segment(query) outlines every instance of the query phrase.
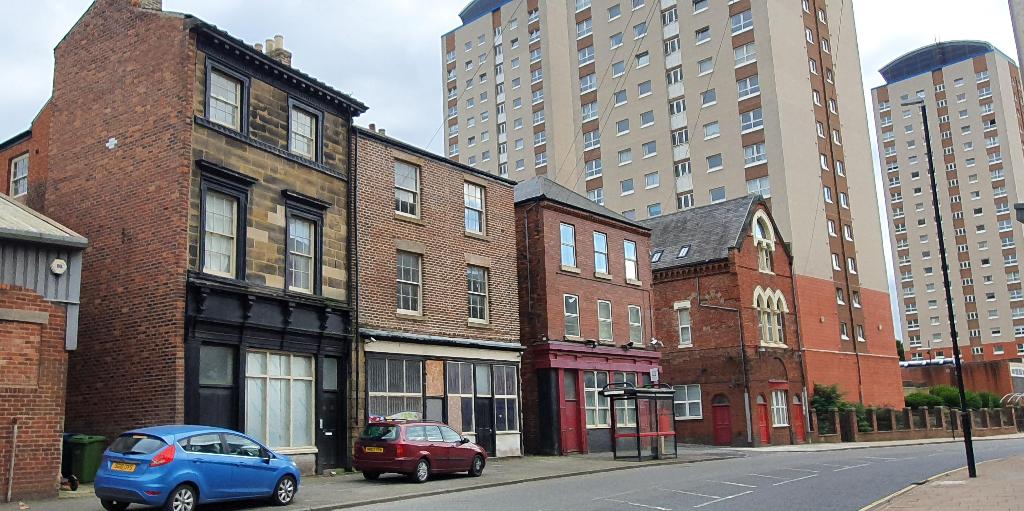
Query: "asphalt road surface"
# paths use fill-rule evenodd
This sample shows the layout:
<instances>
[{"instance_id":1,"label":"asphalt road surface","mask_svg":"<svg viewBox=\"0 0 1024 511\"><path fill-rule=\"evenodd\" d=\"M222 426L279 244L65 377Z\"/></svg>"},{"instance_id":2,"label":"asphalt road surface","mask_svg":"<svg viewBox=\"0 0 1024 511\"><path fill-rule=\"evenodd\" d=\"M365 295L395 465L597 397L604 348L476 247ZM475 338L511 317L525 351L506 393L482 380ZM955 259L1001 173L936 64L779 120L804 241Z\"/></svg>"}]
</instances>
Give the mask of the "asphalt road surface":
<instances>
[{"instance_id":1,"label":"asphalt road surface","mask_svg":"<svg viewBox=\"0 0 1024 511\"><path fill-rule=\"evenodd\" d=\"M938 444L821 452L781 453L744 452L745 457L716 461L646 468L520 484L374 505L354 509L382 511L436 510L509 511L674 511L698 509L708 511L743 510L817 511L824 510L856 510L908 485L965 465L963 443ZM976 441L975 450L978 462L1024 454L1024 439Z\"/></svg>"}]
</instances>

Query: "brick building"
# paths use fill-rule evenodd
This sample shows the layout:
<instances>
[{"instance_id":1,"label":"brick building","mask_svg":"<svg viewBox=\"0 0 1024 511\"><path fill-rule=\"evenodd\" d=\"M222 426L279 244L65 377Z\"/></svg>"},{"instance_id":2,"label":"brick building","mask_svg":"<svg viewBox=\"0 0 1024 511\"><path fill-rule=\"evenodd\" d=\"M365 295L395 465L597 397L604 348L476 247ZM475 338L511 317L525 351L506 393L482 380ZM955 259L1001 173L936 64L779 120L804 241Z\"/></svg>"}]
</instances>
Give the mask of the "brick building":
<instances>
[{"instance_id":1,"label":"brick building","mask_svg":"<svg viewBox=\"0 0 1024 511\"><path fill-rule=\"evenodd\" d=\"M0 191L32 208L40 210L45 206L46 172L48 160L48 145L51 111L48 101L33 120L31 128L0 143L0 164L4 165L0 171Z\"/></svg>"},{"instance_id":2,"label":"brick building","mask_svg":"<svg viewBox=\"0 0 1024 511\"><path fill-rule=\"evenodd\" d=\"M654 350L651 315L651 269L647 256L650 243L650 230L559 185L541 175L516 185L516 238L518 242L519 295L522 341L526 349L523 359L524 431L526 449L532 453L558 454L612 451L611 412L608 398L598 394L604 385L621 380L636 385L650 384L651 369L659 368L660 354ZM626 431L637 426L637 410L624 401L615 414L618 426Z\"/></svg>"},{"instance_id":3,"label":"brick building","mask_svg":"<svg viewBox=\"0 0 1024 511\"><path fill-rule=\"evenodd\" d=\"M43 211L91 238L84 256L84 270L90 277L82 287L81 344L69 360L68 430L111 436L137 426L185 422L225 426L244 431L293 456L306 471L347 465L351 398L346 392L354 342L350 238L351 119L366 109L361 103L293 68L281 37L252 46L193 16L162 11L160 1L96 0L56 48L53 95L25 141L45 147L31 150L27 197L33 201L36 185L44 192ZM42 119L55 128L40 137Z\"/></svg>"},{"instance_id":4,"label":"brick building","mask_svg":"<svg viewBox=\"0 0 1024 511\"><path fill-rule=\"evenodd\" d=\"M652 255L655 328L665 345L662 350L663 380L674 386L677 440L685 442L725 445L759 445L801 443L807 438L804 405L808 398L800 352L802 344L794 294L795 284L792 269L792 256L770 214L766 202L756 195L747 196L643 221L652 231ZM863 332L843 323L842 335L864 337Z\"/></svg>"},{"instance_id":5,"label":"brick building","mask_svg":"<svg viewBox=\"0 0 1024 511\"><path fill-rule=\"evenodd\" d=\"M367 398L365 412L369 416L411 416L446 422L495 456L521 455L519 372L521 354L516 270L512 182L432 154L370 130L355 130L359 182L356 193L359 285L359 329L366 356L365 376L356 383L359 395Z\"/></svg>"},{"instance_id":6,"label":"brick building","mask_svg":"<svg viewBox=\"0 0 1024 511\"><path fill-rule=\"evenodd\" d=\"M64 430L64 409L68 352L76 348L82 253L87 241L74 232L33 211L4 194L0 194L0 463L4 468L0 475L0 487L6 493L9 486L8 471L14 456L14 477L11 496L19 499L56 496L60 471L61 449L61 434Z\"/></svg>"}]
</instances>

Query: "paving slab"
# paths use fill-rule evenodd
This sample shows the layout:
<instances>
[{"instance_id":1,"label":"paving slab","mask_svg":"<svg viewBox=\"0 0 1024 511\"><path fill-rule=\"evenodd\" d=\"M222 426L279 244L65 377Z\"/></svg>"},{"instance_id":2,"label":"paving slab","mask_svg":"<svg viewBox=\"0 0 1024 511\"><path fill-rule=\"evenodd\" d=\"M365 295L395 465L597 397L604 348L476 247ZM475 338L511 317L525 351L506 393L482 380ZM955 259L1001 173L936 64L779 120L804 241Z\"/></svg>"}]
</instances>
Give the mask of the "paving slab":
<instances>
[{"instance_id":1,"label":"paving slab","mask_svg":"<svg viewBox=\"0 0 1024 511\"><path fill-rule=\"evenodd\" d=\"M862 509L861 511L906 511L917 510L954 509L960 511L1015 511L1022 508L1019 486L1021 481L1021 474L1024 470L1024 455L1005 458L978 463L978 478L969 478L966 468L954 470L906 488L896 493Z\"/></svg>"}]
</instances>

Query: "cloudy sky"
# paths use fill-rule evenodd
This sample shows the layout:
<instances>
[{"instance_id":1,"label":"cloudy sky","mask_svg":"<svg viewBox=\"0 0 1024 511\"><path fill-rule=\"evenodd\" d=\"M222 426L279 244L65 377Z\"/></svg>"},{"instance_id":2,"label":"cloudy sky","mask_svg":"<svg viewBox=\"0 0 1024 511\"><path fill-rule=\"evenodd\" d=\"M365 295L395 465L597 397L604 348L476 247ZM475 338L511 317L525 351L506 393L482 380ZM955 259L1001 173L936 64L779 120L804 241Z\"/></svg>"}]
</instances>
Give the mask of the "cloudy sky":
<instances>
[{"instance_id":1,"label":"cloudy sky","mask_svg":"<svg viewBox=\"0 0 1024 511\"><path fill-rule=\"evenodd\" d=\"M459 25L458 13L469 0L164 0L164 9L192 13L246 41L258 42L277 34L283 34L296 67L364 101L371 109L357 120L359 124L375 123L407 142L441 152L442 97L440 35ZM1006 0L854 0L865 90L883 83L877 69L909 50L941 40L976 39L989 41L1010 56L1016 56ZM52 49L89 5L91 0L3 0L0 28L7 50L0 53L4 86L0 95L0 141L26 129L50 93L52 78Z\"/></svg>"},{"instance_id":2,"label":"cloudy sky","mask_svg":"<svg viewBox=\"0 0 1024 511\"><path fill-rule=\"evenodd\" d=\"M441 149L441 137L435 134L441 124L440 35L459 25L458 12L468 0L348 0L344 2L321 0L164 0L165 9L193 13L247 41L256 42L282 33L298 67L367 103L371 109L358 120L362 124L373 122L387 128L392 135L437 151ZM855 5L866 88L882 83L876 69L906 51L938 40L987 39L1011 56L1015 54L1006 0L975 0L967 5L961 0L855 0ZM0 28L7 50L0 53L0 69L4 69L4 87L0 97L0 141L25 129L51 91L53 48L87 7L91 0L3 0Z\"/></svg>"}]
</instances>

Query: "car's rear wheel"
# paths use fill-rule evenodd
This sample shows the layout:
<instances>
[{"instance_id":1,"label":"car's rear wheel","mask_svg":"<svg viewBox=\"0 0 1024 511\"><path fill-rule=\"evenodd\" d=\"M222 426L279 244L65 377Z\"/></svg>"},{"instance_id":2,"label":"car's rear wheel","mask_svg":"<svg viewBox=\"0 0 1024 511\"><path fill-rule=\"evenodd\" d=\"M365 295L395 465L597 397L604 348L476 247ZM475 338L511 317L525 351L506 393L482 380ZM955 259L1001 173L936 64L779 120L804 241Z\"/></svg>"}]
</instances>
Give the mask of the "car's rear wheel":
<instances>
[{"instance_id":1,"label":"car's rear wheel","mask_svg":"<svg viewBox=\"0 0 1024 511\"><path fill-rule=\"evenodd\" d=\"M425 459L420 459L414 471L410 476L414 483L424 483L429 479L430 463Z\"/></svg>"},{"instance_id":2,"label":"car's rear wheel","mask_svg":"<svg viewBox=\"0 0 1024 511\"><path fill-rule=\"evenodd\" d=\"M101 499L101 504L104 509L108 511L123 511L129 507L129 503L106 499Z\"/></svg>"},{"instance_id":3,"label":"car's rear wheel","mask_svg":"<svg viewBox=\"0 0 1024 511\"><path fill-rule=\"evenodd\" d=\"M198 494L195 488L188 484L180 484L173 490L165 503L164 508L165 511L195 511L197 504Z\"/></svg>"},{"instance_id":4,"label":"car's rear wheel","mask_svg":"<svg viewBox=\"0 0 1024 511\"><path fill-rule=\"evenodd\" d=\"M477 455L473 458L468 474L473 477L479 477L482 473L484 469L485 463L483 457L479 455Z\"/></svg>"},{"instance_id":5,"label":"car's rear wheel","mask_svg":"<svg viewBox=\"0 0 1024 511\"><path fill-rule=\"evenodd\" d=\"M291 476L284 476L278 481L273 494L270 499L274 505L282 506L291 504L293 502L296 490L296 480Z\"/></svg>"},{"instance_id":6,"label":"car's rear wheel","mask_svg":"<svg viewBox=\"0 0 1024 511\"><path fill-rule=\"evenodd\" d=\"M379 472L369 472L365 471L363 472L362 473L364 478L371 481L376 480L379 478L380 474Z\"/></svg>"}]
</instances>

